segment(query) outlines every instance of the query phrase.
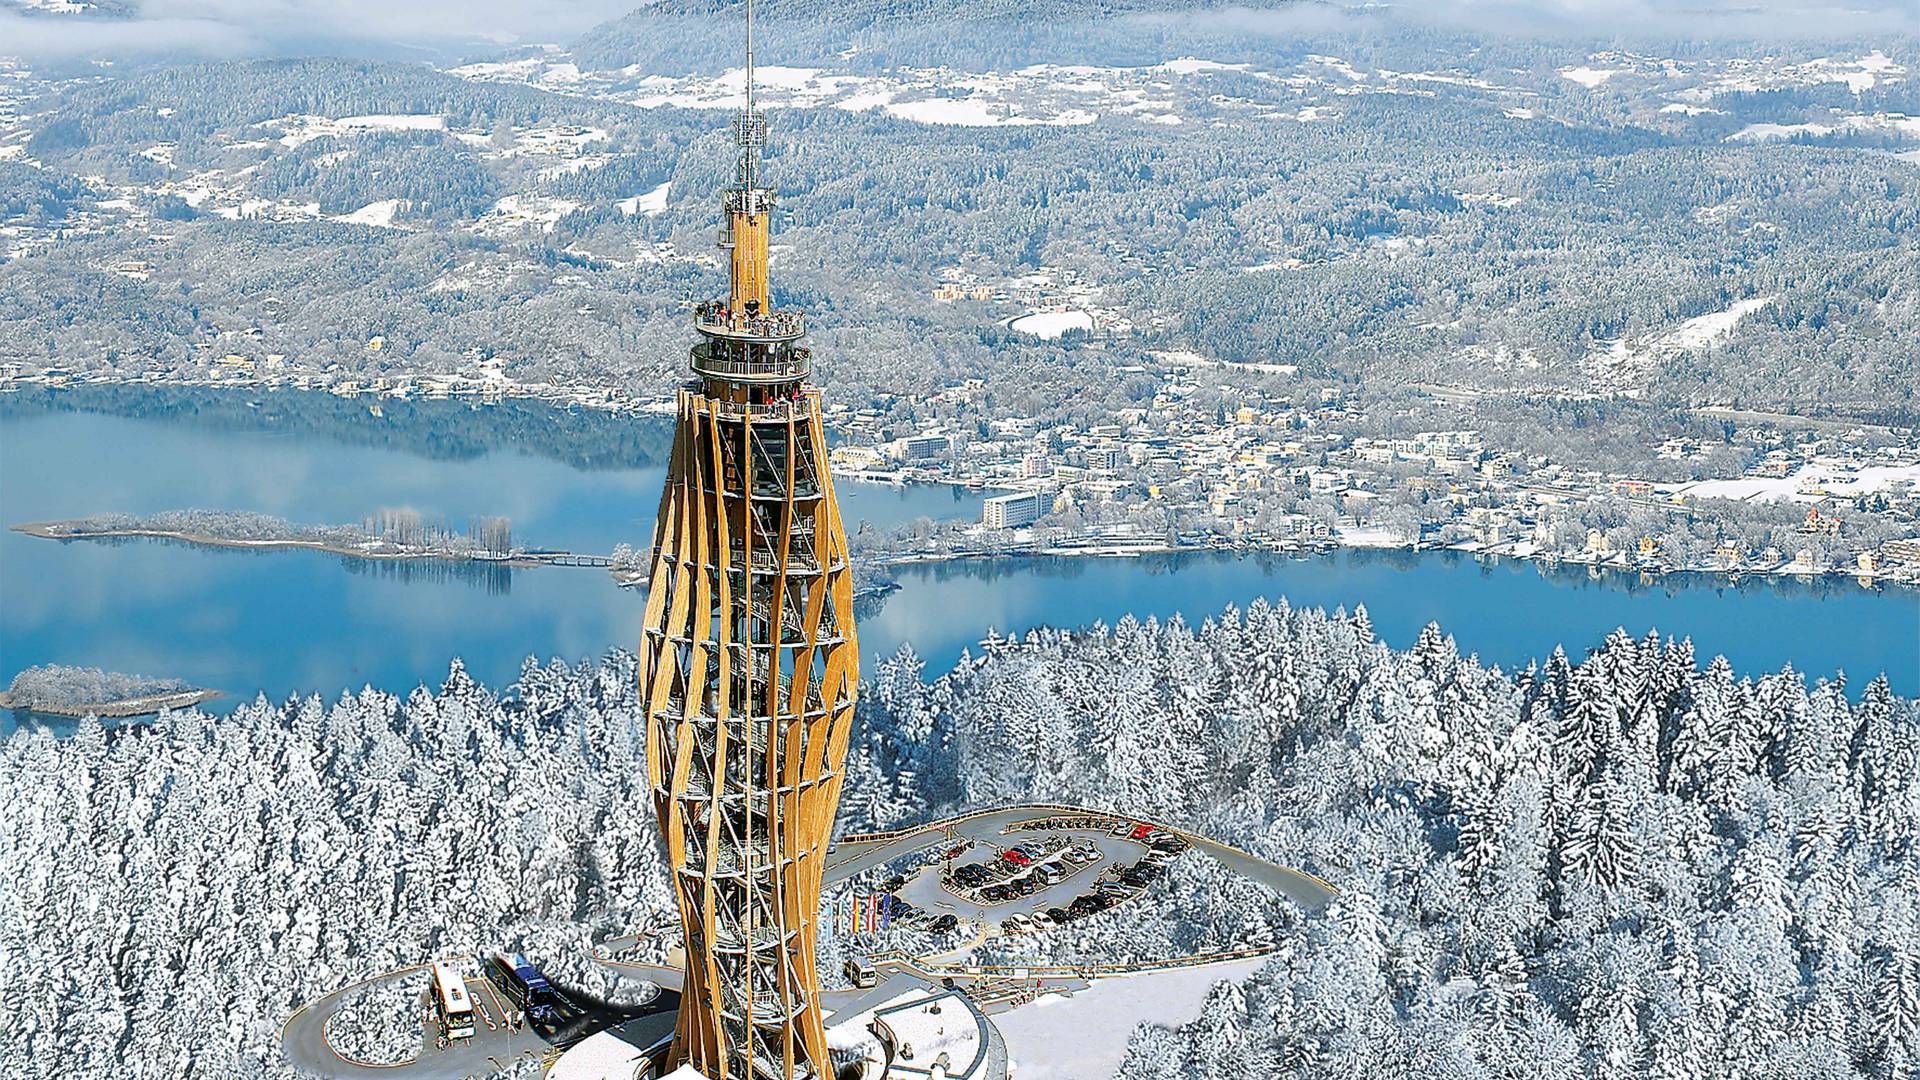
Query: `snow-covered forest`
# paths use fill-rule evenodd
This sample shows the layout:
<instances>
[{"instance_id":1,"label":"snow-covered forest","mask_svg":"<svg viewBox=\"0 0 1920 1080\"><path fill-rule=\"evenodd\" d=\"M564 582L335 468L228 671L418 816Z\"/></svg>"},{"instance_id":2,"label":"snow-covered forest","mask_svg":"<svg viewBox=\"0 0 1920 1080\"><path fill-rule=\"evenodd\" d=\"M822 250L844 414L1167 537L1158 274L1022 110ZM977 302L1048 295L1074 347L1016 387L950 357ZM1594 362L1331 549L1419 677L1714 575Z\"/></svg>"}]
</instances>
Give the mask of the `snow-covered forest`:
<instances>
[{"instance_id":1,"label":"snow-covered forest","mask_svg":"<svg viewBox=\"0 0 1920 1080\"><path fill-rule=\"evenodd\" d=\"M1000 955L1071 955L1270 942L1281 953L1245 987L1217 989L1192 1026L1136 1033L1126 1076L1908 1077L1920 1058L1920 923L1912 843L1920 825L1920 710L1876 681L1863 688L1788 672L1739 680L1722 660L1699 666L1689 642L1613 636L1578 664L1559 654L1519 674L1484 667L1435 629L1404 653L1374 641L1364 613L1325 615L1258 603L1193 626L1174 620L994 641L932 681L909 652L870 673L840 826L845 832L1014 799L1075 802L1179 823L1331 879L1346 895L1327 918L1306 918L1189 854L1154 896L1056 934L997 947ZM616 652L597 665L529 667L499 695L476 686L457 665L441 691L254 704L221 721L187 711L114 735L88 723L71 739L24 731L6 743L0 775L13 807L0 821L0 946L20 1008L0 1018L0 1073L287 1076L272 1040L295 1004L348 981L437 954L497 943L521 945L566 980L594 980L579 952L590 939L651 924L669 909L634 723L633 658Z\"/></svg>"},{"instance_id":2,"label":"snow-covered forest","mask_svg":"<svg viewBox=\"0 0 1920 1080\"><path fill-rule=\"evenodd\" d=\"M108 672L98 669L49 664L27 668L16 674L5 692L6 707L26 709L76 709L144 696L184 691L191 688L181 680Z\"/></svg>"},{"instance_id":3,"label":"snow-covered forest","mask_svg":"<svg viewBox=\"0 0 1920 1080\"><path fill-rule=\"evenodd\" d=\"M64 740L41 730L19 731L0 754L0 791L8 792L9 812L0 816L0 943L11 1006L0 1014L0 1075L293 1077L276 1048L280 1025L299 1004L358 979L427 959L498 944L521 947L570 984L601 992L608 978L584 960L591 938L671 911L633 715L635 675L632 656L616 652L595 666L543 668L530 664L506 699L475 684L456 662L444 687L400 697L370 690L327 706L317 698L246 705L224 720L187 710L111 734L90 721Z\"/></svg>"}]
</instances>

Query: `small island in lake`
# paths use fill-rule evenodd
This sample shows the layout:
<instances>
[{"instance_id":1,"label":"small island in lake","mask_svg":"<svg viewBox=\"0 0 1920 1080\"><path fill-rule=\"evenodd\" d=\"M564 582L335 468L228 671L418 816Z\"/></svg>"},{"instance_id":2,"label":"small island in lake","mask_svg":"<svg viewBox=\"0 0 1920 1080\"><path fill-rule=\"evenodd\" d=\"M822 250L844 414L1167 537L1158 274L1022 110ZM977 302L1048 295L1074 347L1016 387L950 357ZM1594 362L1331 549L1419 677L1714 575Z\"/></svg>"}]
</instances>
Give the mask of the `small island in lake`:
<instances>
[{"instance_id":1,"label":"small island in lake","mask_svg":"<svg viewBox=\"0 0 1920 1080\"><path fill-rule=\"evenodd\" d=\"M251 511L194 510L163 511L152 515L106 514L84 518L22 524L13 530L37 537L60 540L147 538L210 546L248 549L306 548L359 559L473 560L518 565L612 565L608 557L577 555L566 551L521 549L513 545L510 520L503 517L475 517L465 533L455 532L411 510L382 510L356 525L305 525Z\"/></svg>"},{"instance_id":2,"label":"small island in lake","mask_svg":"<svg viewBox=\"0 0 1920 1080\"><path fill-rule=\"evenodd\" d=\"M46 665L29 668L17 674L6 691L0 691L0 708L24 710L71 717L126 718L193 706L220 696L218 691L195 688L180 680L107 672L94 668Z\"/></svg>"}]
</instances>

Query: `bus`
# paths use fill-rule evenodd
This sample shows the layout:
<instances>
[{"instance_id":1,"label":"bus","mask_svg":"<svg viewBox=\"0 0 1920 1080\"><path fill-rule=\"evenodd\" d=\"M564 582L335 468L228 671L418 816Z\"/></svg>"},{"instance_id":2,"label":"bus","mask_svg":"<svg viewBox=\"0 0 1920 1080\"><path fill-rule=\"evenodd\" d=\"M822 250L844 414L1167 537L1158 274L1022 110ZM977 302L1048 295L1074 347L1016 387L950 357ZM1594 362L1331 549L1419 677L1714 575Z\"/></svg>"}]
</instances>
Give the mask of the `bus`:
<instances>
[{"instance_id":1,"label":"bus","mask_svg":"<svg viewBox=\"0 0 1920 1080\"><path fill-rule=\"evenodd\" d=\"M455 964L449 961L436 961L432 966L433 993L436 1010L445 1035L448 1041L469 1038L475 1033L475 1012L464 978Z\"/></svg>"},{"instance_id":2,"label":"bus","mask_svg":"<svg viewBox=\"0 0 1920 1080\"><path fill-rule=\"evenodd\" d=\"M866 958L858 956L848 956L843 965L843 971L850 982L857 988L869 988L878 984L878 971Z\"/></svg>"},{"instance_id":3,"label":"bus","mask_svg":"<svg viewBox=\"0 0 1920 1080\"><path fill-rule=\"evenodd\" d=\"M498 951L490 955L487 966L489 979L503 990L529 1018L537 1023L557 1022L559 1015L553 990L547 979L521 954Z\"/></svg>"}]
</instances>

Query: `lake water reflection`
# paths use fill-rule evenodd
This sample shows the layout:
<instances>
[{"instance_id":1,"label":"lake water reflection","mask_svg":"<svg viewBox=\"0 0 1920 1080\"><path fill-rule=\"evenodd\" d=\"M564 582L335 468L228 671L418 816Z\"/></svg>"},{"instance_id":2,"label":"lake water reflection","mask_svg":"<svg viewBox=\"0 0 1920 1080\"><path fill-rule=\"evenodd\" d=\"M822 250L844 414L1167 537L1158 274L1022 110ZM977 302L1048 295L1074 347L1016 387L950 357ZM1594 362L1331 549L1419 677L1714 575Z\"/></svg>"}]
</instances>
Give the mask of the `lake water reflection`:
<instances>
[{"instance_id":1,"label":"lake water reflection","mask_svg":"<svg viewBox=\"0 0 1920 1080\"><path fill-rule=\"evenodd\" d=\"M459 403L414 403L380 410L319 395L270 395L260 403L213 395L137 416L146 406L123 393L93 413L0 399L0 525L115 511L142 513L190 507L255 510L305 522L350 522L379 507L408 506L459 527L473 515L510 515L519 542L594 553L648 541L663 472L667 420L477 412ZM643 597L594 569L538 568L511 572L361 563L310 551L241 552L140 541L58 543L0 532L0 680L29 665L54 662L177 677L230 692L217 709L262 692L277 698L302 690L332 696L367 684L398 691L440 680L452 655L495 686L512 679L528 654L577 661L636 640ZM1023 560L908 568L898 574L903 587L861 623L862 652L870 662L909 641L938 671L986 633L1180 612L1195 620L1260 596L1327 608L1365 603L1384 639L1402 645L1433 619L1487 660L1516 666L1563 643L1576 654L1616 626L1694 636L1704 653L1725 652L1743 672L1775 668L1789 658L1807 673L1888 671L1899 693L1920 692L1920 595L1865 591L1848 582L1815 585L1676 577L1643 588L1633 576L1554 572L1524 562L1484 566L1458 555L1350 552L1308 560L1210 555L1119 560ZM846 483L840 486L847 525L977 517L980 495L943 487L895 488Z\"/></svg>"}]
</instances>

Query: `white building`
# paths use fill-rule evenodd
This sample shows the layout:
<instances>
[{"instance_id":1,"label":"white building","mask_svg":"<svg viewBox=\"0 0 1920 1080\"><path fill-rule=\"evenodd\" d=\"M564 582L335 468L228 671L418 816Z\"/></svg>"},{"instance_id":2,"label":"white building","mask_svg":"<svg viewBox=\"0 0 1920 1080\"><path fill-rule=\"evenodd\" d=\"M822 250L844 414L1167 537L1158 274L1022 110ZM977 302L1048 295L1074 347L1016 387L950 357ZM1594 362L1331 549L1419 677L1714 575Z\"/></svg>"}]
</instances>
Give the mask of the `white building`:
<instances>
[{"instance_id":1,"label":"white building","mask_svg":"<svg viewBox=\"0 0 1920 1080\"><path fill-rule=\"evenodd\" d=\"M983 504L982 521L988 528L1015 528L1035 522L1044 511L1049 501L1042 492L1019 492L987 498Z\"/></svg>"}]
</instances>

